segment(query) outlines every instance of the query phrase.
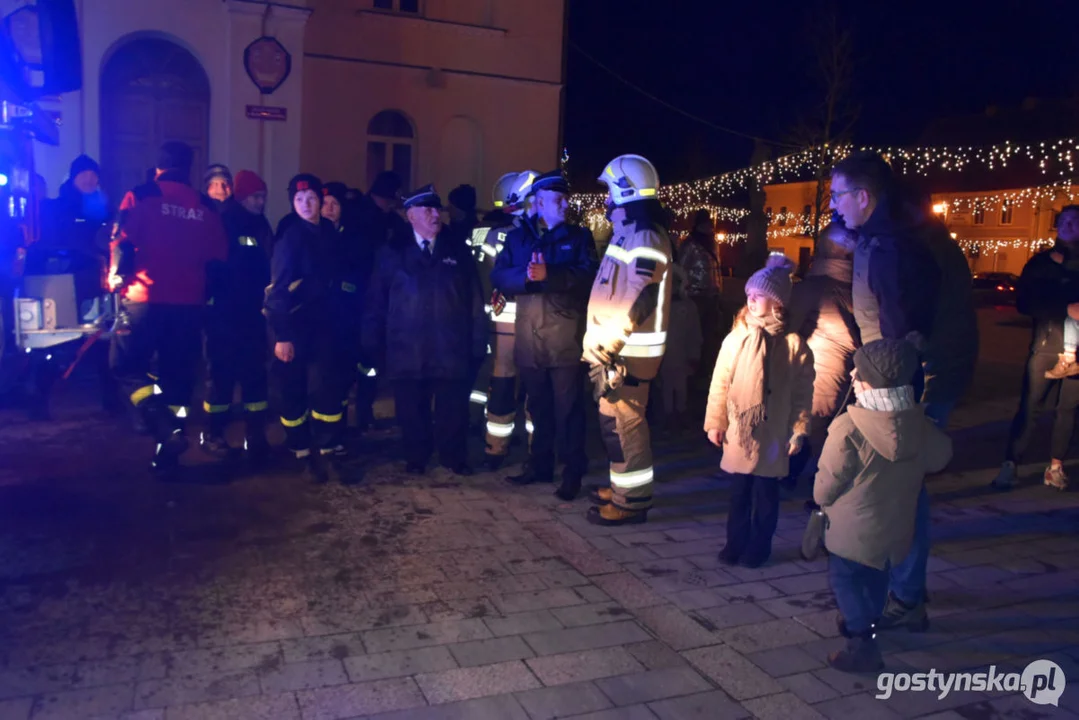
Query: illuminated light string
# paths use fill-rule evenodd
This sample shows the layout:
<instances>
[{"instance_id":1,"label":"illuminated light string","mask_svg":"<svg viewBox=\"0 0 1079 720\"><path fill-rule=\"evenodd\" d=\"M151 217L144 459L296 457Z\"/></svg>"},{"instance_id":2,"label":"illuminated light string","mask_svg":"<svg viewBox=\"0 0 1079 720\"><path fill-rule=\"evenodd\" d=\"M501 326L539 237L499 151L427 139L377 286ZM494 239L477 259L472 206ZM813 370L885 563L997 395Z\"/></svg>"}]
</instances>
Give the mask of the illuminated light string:
<instances>
[{"instance_id":1,"label":"illuminated light string","mask_svg":"<svg viewBox=\"0 0 1079 720\"><path fill-rule=\"evenodd\" d=\"M1037 205L1046 200L1054 201L1064 199L1070 201L1079 196L1079 188L1074 185L1074 179L1019 190L1003 191L977 195L955 197L938 200L933 204L934 212L939 214L968 211L994 211L1010 207L1013 208L1025 205Z\"/></svg>"},{"instance_id":2,"label":"illuminated light string","mask_svg":"<svg viewBox=\"0 0 1079 720\"><path fill-rule=\"evenodd\" d=\"M960 172L976 167L991 171L1008 167L1014 160L1035 163L1044 176L1055 170L1062 176L1074 177L1076 160L1079 153L1079 138L1064 138L1059 140L1028 144L1014 144L1010 142L987 146L955 146L903 148L885 147L824 146L822 154L819 148L809 148L752 166L689 182L660 186L658 198L677 213L713 204L716 198L729 196L740 190L754 189L800 177L810 170L815 171L822 159L828 167L857 149L878 152L900 173L924 175L931 171ZM602 193L575 194L571 201L583 212L604 208L607 196Z\"/></svg>"},{"instance_id":3,"label":"illuminated light string","mask_svg":"<svg viewBox=\"0 0 1079 720\"><path fill-rule=\"evenodd\" d=\"M1047 247L1052 247L1056 242L1053 238L1019 239L1010 240L958 238L953 232L953 240L966 252L973 250L981 251L986 250L996 253L1002 251L1020 249L1024 249L1031 252L1035 252Z\"/></svg>"}]
</instances>

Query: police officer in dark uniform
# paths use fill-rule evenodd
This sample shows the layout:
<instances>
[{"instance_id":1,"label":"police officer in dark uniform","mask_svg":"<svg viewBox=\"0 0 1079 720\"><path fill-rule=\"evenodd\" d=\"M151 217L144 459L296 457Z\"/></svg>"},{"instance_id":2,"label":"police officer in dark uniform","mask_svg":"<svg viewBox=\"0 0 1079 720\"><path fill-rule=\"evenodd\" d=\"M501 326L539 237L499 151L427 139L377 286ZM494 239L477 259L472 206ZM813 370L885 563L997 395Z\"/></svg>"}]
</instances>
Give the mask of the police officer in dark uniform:
<instances>
[{"instance_id":1,"label":"police officer in dark uniform","mask_svg":"<svg viewBox=\"0 0 1079 720\"><path fill-rule=\"evenodd\" d=\"M246 421L245 449L253 466L264 462L268 453L268 445L265 434L265 420L268 409L266 320L262 313L265 290L270 281L270 260L268 252L274 233L264 214L267 189L263 180L254 172L242 169L235 177L234 194L223 206L222 219L229 238L229 249L224 281L211 299L206 330L209 379L204 408L209 417L208 430L202 437L202 447L213 455L222 456L230 449L224 436L231 414L234 386L240 384Z\"/></svg>"},{"instance_id":2,"label":"police officer in dark uniform","mask_svg":"<svg viewBox=\"0 0 1079 720\"><path fill-rule=\"evenodd\" d=\"M340 372L340 357L344 350L333 327L337 307L342 301L337 234L331 222L320 217L322 182L311 174L299 174L290 181L289 192L296 219L284 228L275 245L271 266L271 283L266 293L265 310L274 338L275 372L280 378L282 397L281 421L285 428L287 445L306 476L322 482L342 479L334 456L343 445L341 435L343 414L344 380Z\"/></svg>"},{"instance_id":3,"label":"police officer in dark uniform","mask_svg":"<svg viewBox=\"0 0 1079 720\"><path fill-rule=\"evenodd\" d=\"M164 471L174 468L187 446L184 428L202 349L202 321L208 298L219 288L228 245L220 216L190 184L193 151L185 143L171 142L162 146L155 183L138 186L123 214L112 247L113 257L110 287L123 291L123 306L127 323L113 334L109 365L157 444L152 467Z\"/></svg>"},{"instance_id":4,"label":"police officer in dark uniform","mask_svg":"<svg viewBox=\"0 0 1079 720\"><path fill-rule=\"evenodd\" d=\"M441 464L458 475L471 474L467 461L467 434L470 380L474 369L486 356L488 328L479 276L469 248L451 237L441 222L441 200L430 184L412 193L405 201L410 228L398 236L380 251L367 295L362 336L365 358L393 383L398 420L403 430L408 473L423 474L436 443ZM432 419L432 398L436 407Z\"/></svg>"},{"instance_id":5,"label":"police officer in dark uniform","mask_svg":"<svg viewBox=\"0 0 1079 720\"><path fill-rule=\"evenodd\" d=\"M537 216L547 228L538 238L524 226L511 232L497 258L492 278L493 284L516 299L514 362L526 392L534 428L530 458L523 474L506 479L514 485L553 481L556 443L565 466L562 483L556 494L567 502L578 495L587 466L585 451L585 412L583 392L582 342L589 294L599 263L593 238L589 229L566 223L570 187L559 171L538 176L533 183Z\"/></svg>"}]
</instances>

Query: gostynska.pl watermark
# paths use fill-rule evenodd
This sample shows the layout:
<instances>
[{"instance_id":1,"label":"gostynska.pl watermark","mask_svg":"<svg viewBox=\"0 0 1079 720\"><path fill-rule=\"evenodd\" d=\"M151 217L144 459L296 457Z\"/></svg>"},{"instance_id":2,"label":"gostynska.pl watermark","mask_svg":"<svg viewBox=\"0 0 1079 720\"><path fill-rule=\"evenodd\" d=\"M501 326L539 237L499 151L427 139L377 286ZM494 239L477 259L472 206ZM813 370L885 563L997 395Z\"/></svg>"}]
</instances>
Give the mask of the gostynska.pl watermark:
<instances>
[{"instance_id":1,"label":"gostynska.pl watermark","mask_svg":"<svg viewBox=\"0 0 1079 720\"><path fill-rule=\"evenodd\" d=\"M1060 666L1049 660L1041 659L1029 663L1022 672L998 672L995 665L984 672L942 673L934 669L924 673L899 673L883 672L878 675L876 699L887 700L895 692L936 692L941 701L952 692L975 691L1020 692L1034 704L1058 706L1060 697L1066 687L1066 678Z\"/></svg>"}]
</instances>

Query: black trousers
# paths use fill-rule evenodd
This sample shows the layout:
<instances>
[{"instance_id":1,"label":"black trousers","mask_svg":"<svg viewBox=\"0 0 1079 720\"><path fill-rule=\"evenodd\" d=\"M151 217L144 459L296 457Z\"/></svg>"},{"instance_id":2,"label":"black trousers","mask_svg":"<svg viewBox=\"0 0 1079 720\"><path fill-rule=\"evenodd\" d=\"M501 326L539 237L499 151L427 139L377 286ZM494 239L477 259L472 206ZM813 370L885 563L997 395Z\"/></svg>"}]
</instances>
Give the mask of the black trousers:
<instances>
[{"instance_id":1,"label":"black trousers","mask_svg":"<svg viewBox=\"0 0 1079 720\"><path fill-rule=\"evenodd\" d=\"M742 474L727 474L731 481L730 503L727 527L727 550L737 556L762 562L770 556L773 536L777 526L779 510L779 479Z\"/></svg>"},{"instance_id":2,"label":"black trousers","mask_svg":"<svg viewBox=\"0 0 1079 720\"><path fill-rule=\"evenodd\" d=\"M440 464L452 467L467 462L467 435L471 386L468 377L457 379L403 379L394 381L394 390L397 420L402 430L406 462L425 465L437 446Z\"/></svg>"},{"instance_id":3,"label":"black trousers","mask_svg":"<svg viewBox=\"0 0 1079 720\"><path fill-rule=\"evenodd\" d=\"M175 431L184 429L201 358L203 307L196 306L125 302L124 309L128 312L130 332L112 336L109 365L121 389L142 416L147 428L160 444Z\"/></svg>"},{"instance_id":4,"label":"black trousers","mask_svg":"<svg viewBox=\"0 0 1079 720\"><path fill-rule=\"evenodd\" d=\"M229 420L235 385L240 384L243 406L248 419L250 436L252 430L261 430L268 407L268 368L266 324L261 316L239 319L211 318L207 324L206 343L208 366L207 393L203 408L208 414L211 434L219 436L223 434Z\"/></svg>"},{"instance_id":5,"label":"black trousers","mask_svg":"<svg viewBox=\"0 0 1079 720\"><path fill-rule=\"evenodd\" d=\"M529 410L534 427L532 439L530 463L532 471L539 480L553 479L557 454L565 464L564 476L579 480L587 470L587 458L585 448L585 410L583 393L584 371L582 364L566 367L544 368L518 368L518 373L529 400Z\"/></svg>"},{"instance_id":6,"label":"black trousers","mask_svg":"<svg viewBox=\"0 0 1079 720\"><path fill-rule=\"evenodd\" d=\"M273 371L281 390L281 421L286 431L286 445L294 452L317 450L326 454L343 443L344 414L350 376L346 375L343 363L343 349L339 347L336 336L324 328L312 328L308 335L294 342L295 356L291 362L286 363L275 358Z\"/></svg>"},{"instance_id":7,"label":"black trousers","mask_svg":"<svg viewBox=\"0 0 1079 720\"><path fill-rule=\"evenodd\" d=\"M1079 405L1079 380L1073 379L1058 381L1046 379L1043 374L1057 363L1056 354L1035 354L1029 358L1023 378L1019 407L1011 425L1005 459L1017 463L1022 459L1031 439L1039 412L1048 407L1055 408L1056 413L1051 436L1051 458L1063 460L1067 456L1074 434L1076 409Z\"/></svg>"}]
</instances>

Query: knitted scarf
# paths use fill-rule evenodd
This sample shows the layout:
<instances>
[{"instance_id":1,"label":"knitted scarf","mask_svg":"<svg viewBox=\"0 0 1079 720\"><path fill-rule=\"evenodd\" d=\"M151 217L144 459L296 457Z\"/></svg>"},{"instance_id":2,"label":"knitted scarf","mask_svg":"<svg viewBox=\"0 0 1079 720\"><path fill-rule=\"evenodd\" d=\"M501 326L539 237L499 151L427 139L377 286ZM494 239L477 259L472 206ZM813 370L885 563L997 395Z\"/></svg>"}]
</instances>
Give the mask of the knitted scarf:
<instances>
[{"instance_id":1,"label":"knitted scarf","mask_svg":"<svg viewBox=\"0 0 1079 720\"><path fill-rule=\"evenodd\" d=\"M785 321L774 316L758 318L746 313L744 320L748 330L742 341L734 360L728 393L728 416L735 426L737 443L748 451L755 432L765 422L769 351L775 337L785 334Z\"/></svg>"}]
</instances>

